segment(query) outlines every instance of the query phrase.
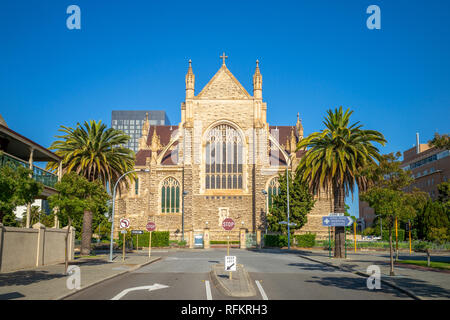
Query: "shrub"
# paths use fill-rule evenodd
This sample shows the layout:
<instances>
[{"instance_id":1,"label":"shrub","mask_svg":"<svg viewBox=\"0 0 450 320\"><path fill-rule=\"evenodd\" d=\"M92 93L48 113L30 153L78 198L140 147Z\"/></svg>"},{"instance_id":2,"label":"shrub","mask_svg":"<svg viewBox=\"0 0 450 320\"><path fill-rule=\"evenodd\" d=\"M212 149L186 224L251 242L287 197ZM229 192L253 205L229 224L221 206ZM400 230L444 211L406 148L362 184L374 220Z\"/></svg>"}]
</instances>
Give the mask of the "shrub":
<instances>
[{"instance_id":1,"label":"shrub","mask_svg":"<svg viewBox=\"0 0 450 320\"><path fill-rule=\"evenodd\" d=\"M228 241L222 240L224 241L220 240L214 240L210 241L210 244L228 244ZM238 244L241 242L239 241L229 241L230 244Z\"/></svg>"},{"instance_id":2,"label":"shrub","mask_svg":"<svg viewBox=\"0 0 450 320\"><path fill-rule=\"evenodd\" d=\"M152 235L152 239L151 246L154 247L169 247L169 231L153 231ZM148 247L149 243L149 232L145 232L139 236L139 247ZM136 241L137 239L136 235L132 235L128 232L126 237L126 241L132 241L133 247L134 249L137 245ZM119 238L118 243L119 247L122 247L122 243L123 235L119 233Z\"/></svg>"},{"instance_id":3,"label":"shrub","mask_svg":"<svg viewBox=\"0 0 450 320\"><path fill-rule=\"evenodd\" d=\"M288 245L287 235L264 235L264 245L267 247L284 247Z\"/></svg>"},{"instance_id":4,"label":"shrub","mask_svg":"<svg viewBox=\"0 0 450 320\"><path fill-rule=\"evenodd\" d=\"M315 243L316 234L308 233L309 234L297 235L295 237L296 243L298 247L314 247Z\"/></svg>"}]
</instances>

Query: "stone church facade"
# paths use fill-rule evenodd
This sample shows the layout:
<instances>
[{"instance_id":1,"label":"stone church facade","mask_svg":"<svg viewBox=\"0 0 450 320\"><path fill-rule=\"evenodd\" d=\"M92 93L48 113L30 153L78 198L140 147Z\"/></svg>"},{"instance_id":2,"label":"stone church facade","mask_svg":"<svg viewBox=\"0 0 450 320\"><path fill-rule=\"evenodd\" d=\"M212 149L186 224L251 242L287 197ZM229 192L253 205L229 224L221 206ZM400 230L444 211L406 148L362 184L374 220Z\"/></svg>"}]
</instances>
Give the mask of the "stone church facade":
<instances>
[{"instance_id":1,"label":"stone church facade","mask_svg":"<svg viewBox=\"0 0 450 320\"><path fill-rule=\"evenodd\" d=\"M305 150L295 151L297 142L303 138L303 128L298 113L296 125L290 126L272 126L267 121L268 107L262 96L262 77L257 60L253 81L253 95L249 94L228 69L223 55L220 69L199 93L195 95L195 77L190 60L185 80L186 86L186 99L181 104L181 121L178 126L150 125L147 120L143 126L139 149L136 155L135 169L145 169L149 172L138 172L136 180L129 190L116 198L115 237L119 232L119 219L126 217L130 220L131 229L144 230L148 221L155 222L157 231L170 231L171 239L180 239L183 232L185 237L208 230L211 240L226 240L228 233L232 240L239 240L240 229L253 234L266 232L266 216L274 194L278 193L278 176L286 171L287 166L294 172ZM308 223L296 233L314 232L320 238L327 237L327 229L321 226L322 216L332 212L332 201L324 195L317 198L316 206L308 215ZM231 233L223 231L221 223L228 216L237 224Z\"/></svg>"}]
</instances>

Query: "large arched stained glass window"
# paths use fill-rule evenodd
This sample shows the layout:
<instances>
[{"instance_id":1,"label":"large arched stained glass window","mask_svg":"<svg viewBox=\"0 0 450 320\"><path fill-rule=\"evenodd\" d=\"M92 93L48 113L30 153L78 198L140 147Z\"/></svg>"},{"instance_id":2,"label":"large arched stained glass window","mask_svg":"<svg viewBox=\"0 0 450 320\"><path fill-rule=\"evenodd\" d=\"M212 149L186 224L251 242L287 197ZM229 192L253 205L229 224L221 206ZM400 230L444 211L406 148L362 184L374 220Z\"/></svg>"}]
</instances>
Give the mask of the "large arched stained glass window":
<instances>
[{"instance_id":1,"label":"large arched stained glass window","mask_svg":"<svg viewBox=\"0 0 450 320\"><path fill-rule=\"evenodd\" d=\"M205 181L205 185L206 189L243 189L243 145L242 138L235 128L226 124L221 124L211 129L208 133L205 152L206 156Z\"/></svg>"},{"instance_id":2,"label":"large arched stained glass window","mask_svg":"<svg viewBox=\"0 0 450 320\"><path fill-rule=\"evenodd\" d=\"M273 204L273 196L278 195L279 195L280 191L280 187L279 183L278 178L273 178L270 182L268 188L267 193L268 191L268 204L269 208L271 208Z\"/></svg>"},{"instance_id":3,"label":"large arched stained glass window","mask_svg":"<svg viewBox=\"0 0 450 320\"><path fill-rule=\"evenodd\" d=\"M178 181L172 177L170 177L165 179L162 185L161 190L161 209L162 213L180 213L180 185Z\"/></svg>"}]
</instances>

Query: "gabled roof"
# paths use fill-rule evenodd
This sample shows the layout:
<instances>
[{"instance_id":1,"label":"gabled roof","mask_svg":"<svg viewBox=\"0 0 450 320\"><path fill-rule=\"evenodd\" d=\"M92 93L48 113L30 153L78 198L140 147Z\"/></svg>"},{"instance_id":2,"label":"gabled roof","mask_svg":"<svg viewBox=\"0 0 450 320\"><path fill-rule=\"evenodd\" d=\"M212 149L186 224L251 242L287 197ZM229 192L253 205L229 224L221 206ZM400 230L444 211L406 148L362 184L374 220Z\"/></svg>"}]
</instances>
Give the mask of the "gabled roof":
<instances>
[{"instance_id":1,"label":"gabled roof","mask_svg":"<svg viewBox=\"0 0 450 320\"><path fill-rule=\"evenodd\" d=\"M241 99L252 99L252 97L245 89L228 69L224 63L218 71L196 97L196 98L201 99L222 99L226 100Z\"/></svg>"}]
</instances>

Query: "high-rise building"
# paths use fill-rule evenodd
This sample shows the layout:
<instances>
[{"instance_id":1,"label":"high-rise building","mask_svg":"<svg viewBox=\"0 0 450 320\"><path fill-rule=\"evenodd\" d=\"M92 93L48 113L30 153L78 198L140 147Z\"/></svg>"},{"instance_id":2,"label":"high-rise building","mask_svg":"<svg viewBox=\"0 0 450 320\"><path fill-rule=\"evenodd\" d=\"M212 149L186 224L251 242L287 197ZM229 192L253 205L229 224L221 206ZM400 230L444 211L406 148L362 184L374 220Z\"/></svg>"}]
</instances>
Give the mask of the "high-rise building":
<instances>
[{"instance_id":1,"label":"high-rise building","mask_svg":"<svg viewBox=\"0 0 450 320\"><path fill-rule=\"evenodd\" d=\"M165 111L157 110L139 110L135 111L127 110L112 110L111 127L122 131L126 134L130 136L130 139L126 145L123 146L133 150L137 154L139 144L139 140L142 135L142 126L146 120L147 114L148 114L149 125L170 125L170 122L167 116Z\"/></svg>"},{"instance_id":2,"label":"high-rise building","mask_svg":"<svg viewBox=\"0 0 450 320\"><path fill-rule=\"evenodd\" d=\"M410 192L416 188L428 193L433 200L436 200L438 193L437 187L440 183L449 181L450 175L450 150L436 148L428 144L429 143L423 144L419 143L419 138L417 133L417 140L415 146L403 152L402 170L410 170L414 179L410 186L409 185L404 191ZM360 218L363 218L367 226L371 226L375 218L375 211L365 202L359 200L359 212Z\"/></svg>"}]
</instances>

